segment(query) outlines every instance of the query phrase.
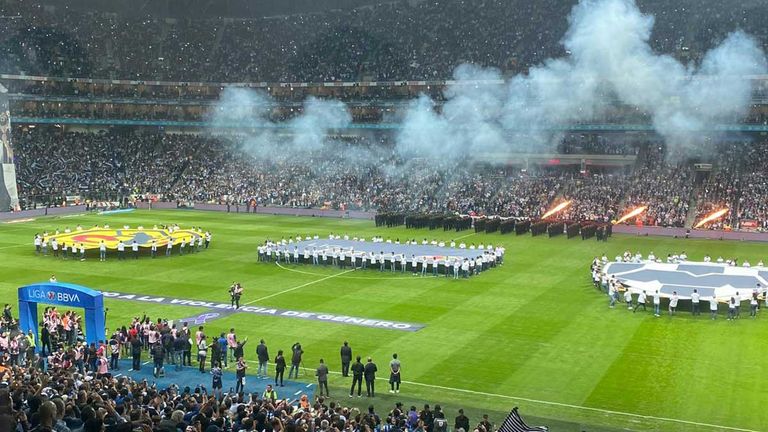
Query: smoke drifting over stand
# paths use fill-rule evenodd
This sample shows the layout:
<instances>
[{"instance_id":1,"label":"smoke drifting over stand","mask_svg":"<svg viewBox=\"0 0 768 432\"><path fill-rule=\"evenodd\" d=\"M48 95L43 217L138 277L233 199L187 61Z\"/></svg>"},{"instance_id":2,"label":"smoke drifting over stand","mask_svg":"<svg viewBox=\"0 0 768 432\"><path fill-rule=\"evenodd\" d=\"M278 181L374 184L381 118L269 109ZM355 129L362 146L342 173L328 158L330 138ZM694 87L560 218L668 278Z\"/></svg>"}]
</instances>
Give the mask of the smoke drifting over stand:
<instances>
[{"instance_id":1,"label":"smoke drifting over stand","mask_svg":"<svg viewBox=\"0 0 768 432\"><path fill-rule=\"evenodd\" d=\"M322 149L326 142L326 136L331 130L347 128L352 122L352 117L342 101L327 101L314 98L310 98L305 101L302 114L284 122L277 122L270 119L270 112L275 103L269 95L261 91L239 88L226 88L211 115L211 121L215 129L227 128L236 125L248 125L249 129L231 138L258 158L275 161L289 159L300 159L311 152Z\"/></svg>"},{"instance_id":2,"label":"smoke drifting over stand","mask_svg":"<svg viewBox=\"0 0 768 432\"><path fill-rule=\"evenodd\" d=\"M546 128L592 119L606 111L612 101L636 107L650 114L655 129L671 146L692 144L696 134L709 124L744 117L750 105L751 83L745 76L766 73L766 57L753 39L740 31L731 34L717 47L707 53L699 66L685 66L670 56L654 53L649 44L654 18L641 13L632 0L584 0L574 7L569 18L569 28L562 42L570 56L551 60L530 70L529 74L513 77L502 91L495 86L454 85L446 91L447 100L440 115L430 112L430 101L423 97L413 103L405 118L399 138L399 147L405 152L463 157L482 152L535 151L548 144L552 135ZM468 80L501 79L501 72L463 64L456 69L454 76L457 81Z\"/></svg>"},{"instance_id":3,"label":"smoke drifting over stand","mask_svg":"<svg viewBox=\"0 0 768 432\"><path fill-rule=\"evenodd\" d=\"M434 157L467 163L474 154L547 151L554 134L549 128L595 119L616 103L633 106L650 115L654 129L672 146L692 146L704 128L712 124L737 120L746 114L751 101L751 83L747 76L767 73L768 69L765 54L750 36L736 29L696 65L685 65L668 55L656 53L648 45L655 18L641 13L633 0L583 0L573 8L569 17L569 27L562 42L569 55L531 68L528 74L513 77L501 85L451 85L445 91L446 101L437 113L434 102L424 95L413 101L403 116L396 141L396 151L405 158ZM227 89L213 115L213 127L233 122L247 122L257 127L244 138L256 154L268 158L301 156L302 152L320 149L326 144L325 135L330 129L347 127L353 121L342 102L307 99L302 115L281 125L291 131L289 139L275 131L280 129L257 129L270 121L264 108L270 101L268 96L248 90ZM467 64L456 67L454 80L502 80L502 73L497 70Z\"/></svg>"}]
</instances>

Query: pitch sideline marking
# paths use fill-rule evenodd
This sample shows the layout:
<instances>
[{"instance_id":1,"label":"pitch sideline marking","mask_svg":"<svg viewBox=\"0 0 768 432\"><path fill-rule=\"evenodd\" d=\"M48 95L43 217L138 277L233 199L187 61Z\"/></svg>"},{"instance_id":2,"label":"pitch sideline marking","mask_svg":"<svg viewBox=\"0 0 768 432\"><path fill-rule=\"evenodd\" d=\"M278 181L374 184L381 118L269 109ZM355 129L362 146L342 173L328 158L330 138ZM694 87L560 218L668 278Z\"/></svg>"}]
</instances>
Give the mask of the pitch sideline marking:
<instances>
[{"instance_id":1,"label":"pitch sideline marking","mask_svg":"<svg viewBox=\"0 0 768 432\"><path fill-rule=\"evenodd\" d=\"M604 409L570 404L558 402L548 401L534 399L465 389L429 384L403 380L402 382L407 384L456 392L521 401L539 404L570 408L590 411L613 415L617 415L644 419L648 419L706 427L716 429L737 431L744 432L759 432L755 430L705 423L672 418L660 417ZM300 367L301 370L314 371L312 368ZM342 375L337 371L329 371L329 373L336 375ZM388 380L385 378L381 377L376 380ZM248 362L255 363L258 361L248 360Z\"/></svg>"},{"instance_id":2,"label":"pitch sideline marking","mask_svg":"<svg viewBox=\"0 0 768 432\"><path fill-rule=\"evenodd\" d=\"M244 306L257 302L265 300L279 295L299 289L307 286L327 280L353 271L356 269L353 269L332 275L327 276L317 280L313 281L272 294L258 298L249 302L243 303Z\"/></svg>"},{"instance_id":3,"label":"pitch sideline marking","mask_svg":"<svg viewBox=\"0 0 768 432\"><path fill-rule=\"evenodd\" d=\"M549 405L591 411L614 415L618 415L638 418L658 420L707 427L715 429L724 429L745 432L758 432L756 430L718 425L678 419L652 416L604 409L571 404L520 397L490 393L464 389L406 381L402 382L414 385L452 391L461 392L478 395L516 400L545 405Z\"/></svg>"}]
</instances>

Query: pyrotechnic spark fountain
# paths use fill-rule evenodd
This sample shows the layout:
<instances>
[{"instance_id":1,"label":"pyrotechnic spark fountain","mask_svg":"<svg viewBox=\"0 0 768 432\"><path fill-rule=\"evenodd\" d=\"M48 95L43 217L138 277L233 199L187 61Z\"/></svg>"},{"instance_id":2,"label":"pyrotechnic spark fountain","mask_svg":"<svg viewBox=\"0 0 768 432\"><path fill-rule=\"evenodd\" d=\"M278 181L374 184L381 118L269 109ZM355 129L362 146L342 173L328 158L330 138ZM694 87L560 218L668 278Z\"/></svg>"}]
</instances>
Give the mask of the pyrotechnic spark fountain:
<instances>
[{"instance_id":1,"label":"pyrotechnic spark fountain","mask_svg":"<svg viewBox=\"0 0 768 432\"><path fill-rule=\"evenodd\" d=\"M550 216L561 211L567 207L571 204L571 201L564 201L548 211L540 218L545 219Z\"/></svg>"},{"instance_id":2,"label":"pyrotechnic spark fountain","mask_svg":"<svg viewBox=\"0 0 768 432\"><path fill-rule=\"evenodd\" d=\"M639 215L645 211L647 210L647 206L641 206L634 209L623 216L618 220L613 223L615 224L619 224L623 222Z\"/></svg>"},{"instance_id":3,"label":"pyrotechnic spark fountain","mask_svg":"<svg viewBox=\"0 0 768 432\"><path fill-rule=\"evenodd\" d=\"M716 220L727 214L729 210L728 208L724 208L714 212L710 214L696 224L693 228L698 228L706 224Z\"/></svg>"}]
</instances>

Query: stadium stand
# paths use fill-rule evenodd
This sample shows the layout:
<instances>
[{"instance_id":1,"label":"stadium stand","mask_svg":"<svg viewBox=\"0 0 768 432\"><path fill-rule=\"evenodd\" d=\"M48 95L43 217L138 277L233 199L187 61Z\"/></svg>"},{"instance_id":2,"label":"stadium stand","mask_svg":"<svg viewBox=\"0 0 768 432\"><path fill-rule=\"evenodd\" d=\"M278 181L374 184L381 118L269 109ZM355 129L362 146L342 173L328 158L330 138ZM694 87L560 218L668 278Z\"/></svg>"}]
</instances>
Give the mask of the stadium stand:
<instances>
[{"instance_id":1,"label":"stadium stand","mask_svg":"<svg viewBox=\"0 0 768 432\"><path fill-rule=\"evenodd\" d=\"M645 225L682 227L685 223L693 190L693 170L690 165L682 162L672 163L665 163L665 152L662 146L647 146L648 152L642 165L637 168L635 174L627 187L627 192L625 200L627 210L640 206L648 206L648 211L644 214ZM674 161L676 156L668 156Z\"/></svg>"},{"instance_id":2,"label":"stadium stand","mask_svg":"<svg viewBox=\"0 0 768 432\"><path fill-rule=\"evenodd\" d=\"M764 142L753 143L729 143L719 146L714 171L709 177L707 182L700 187L699 194L697 198L697 219L717 209L724 208L736 209L723 219L710 225L709 229L721 229L725 227L731 227L749 229L766 229L766 207L762 203L761 194L766 193L765 172L765 166L766 160Z\"/></svg>"},{"instance_id":3,"label":"stadium stand","mask_svg":"<svg viewBox=\"0 0 768 432\"><path fill-rule=\"evenodd\" d=\"M626 177L618 174L595 174L588 177L574 177L568 181L564 194L565 198L572 201L573 205L566 210L562 216L567 220L579 221L584 220L590 220L602 222L608 222L619 218L619 200L624 196L628 183Z\"/></svg>"},{"instance_id":4,"label":"stadium stand","mask_svg":"<svg viewBox=\"0 0 768 432\"><path fill-rule=\"evenodd\" d=\"M742 176L739 184L741 188L738 195L738 211L736 214L736 221L742 226L746 220L751 221L750 227L754 227L764 230L768 229L768 204L765 199L768 194L768 173L766 168L768 161L768 156L765 150L764 143L761 145L753 145L749 147L745 157L747 161L745 172Z\"/></svg>"},{"instance_id":5,"label":"stadium stand","mask_svg":"<svg viewBox=\"0 0 768 432\"><path fill-rule=\"evenodd\" d=\"M7 21L7 28L2 37L2 72L36 75L123 79L231 82L270 81L292 82L353 81L366 77L374 81L448 79L457 63L469 62L517 73L564 52L559 41L567 26L566 16L574 3L551 0L538 2L486 0L480 8L474 3L449 1L417 2L395 1L374 6L271 17L249 17L206 19L166 19L155 16L133 17L15 0L3 1L3 15L20 17ZM766 9L749 5L736 9L715 0L668 2L647 0L640 3L641 9L658 17L651 44L654 49L688 60L698 60L703 53L733 28L740 28L757 37L765 47L768 36L764 27Z\"/></svg>"},{"instance_id":6,"label":"stadium stand","mask_svg":"<svg viewBox=\"0 0 768 432\"><path fill-rule=\"evenodd\" d=\"M724 224L736 227L741 219L755 221L759 228L766 226L766 211L759 198L764 190L762 144L753 144L744 159L752 161L739 176L731 175L731 164L736 163L734 145L721 147L716 170L699 188L690 162L665 162L665 146L646 144L634 170L628 173L618 168L605 168L583 174L571 167L538 167L525 172L518 167L501 168L483 164L450 170L428 161L407 161L386 150L388 143L357 137L338 138L341 148L372 147L382 150L381 158L372 163L349 164L328 154L318 154L293 160L268 161L220 138L208 135L145 133L135 131L90 133L78 132L63 133L59 128L14 128L20 195L25 208L41 205L61 205L66 195L78 195L84 199L119 201L121 197L132 195L140 199L152 196L166 200L215 203L256 201L257 205L397 212L443 213L450 212L537 218L558 198L573 200L574 205L556 217L566 220L607 222L638 206L649 206L642 223L651 226L685 227L691 201L698 203L693 209L699 217L722 205L734 209L733 218Z\"/></svg>"},{"instance_id":7,"label":"stadium stand","mask_svg":"<svg viewBox=\"0 0 768 432\"><path fill-rule=\"evenodd\" d=\"M567 26L566 17L574 2L483 1L483 8L466 2L398 2L266 17L229 11L220 18L194 19L194 10L184 17L125 14L10 0L1 3L7 30L2 34L0 72L58 77L80 77L86 80L57 80L3 79L10 91L12 116L54 119L202 121L223 87L216 85L188 85L179 81L226 82L283 82L449 80L456 65L466 62L498 68L506 75L522 72L546 59L565 54L559 41ZM644 225L683 227L712 210L726 205L733 210L727 218L708 228L766 228L767 211L759 199L765 191L762 144L750 146L752 156L735 159L714 155L714 172L700 176L689 161L655 148L654 138L595 133L566 133L555 145L557 154L635 156L632 167L498 167L481 165L446 172L427 163L405 161L388 151L389 139L347 138L347 145L382 146L378 166L348 166L318 154L309 168L302 161L263 161L220 139L191 132L184 134L160 134L143 130L116 129L95 133L37 127L13 130L22 207L61 204L69 194L93 200L119 200L127 195L160 197L170 201L231 202L255 201L260 205L347 209L393 212L454 212L537 218L557 199L571 199L575 204L557 217L571 221L609 221L637 206L649 206L641 221ZM639 3L642 10L657 17L650 46L684 61L696 61L732 28L742 28L767 46L768 34L762 24L766 8L746 7L738 12L715 1L670 3L648 0ZM376 123L393 117L415 96L424 91L440 103L444 85L413 84L399 86L265 86L275 103L269 114L273 121L287 120L302 111L300 102L310 96L346 100L355 122ZM630 107L615 107L598 121L609 124L648 123L647 114ZM743 123L767 124L764 101L768 83L758 80L754 84L754 105ZM92 82L90 78L136 80L129 82Z\"/></svg>"}]
</instances>

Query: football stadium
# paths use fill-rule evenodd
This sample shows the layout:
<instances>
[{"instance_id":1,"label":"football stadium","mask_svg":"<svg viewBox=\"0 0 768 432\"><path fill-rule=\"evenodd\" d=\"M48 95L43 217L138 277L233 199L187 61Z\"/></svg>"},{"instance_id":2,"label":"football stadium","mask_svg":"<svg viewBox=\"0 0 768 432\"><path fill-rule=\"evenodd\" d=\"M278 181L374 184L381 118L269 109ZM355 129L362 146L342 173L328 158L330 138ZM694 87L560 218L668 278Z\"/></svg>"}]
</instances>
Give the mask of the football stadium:
<instances>
[{"instance_id":1,"label":"football stadium","mask_svg":"<svg viewBox=\"0 0 768 432\"><path fill-rule=\"evenodd\" d=\"M0 0L0 296L0 432L286 432L767 431L768 187L768 6L765 2L625 0L388 0L112 0Z\"/></svg>"}]
</instances>

